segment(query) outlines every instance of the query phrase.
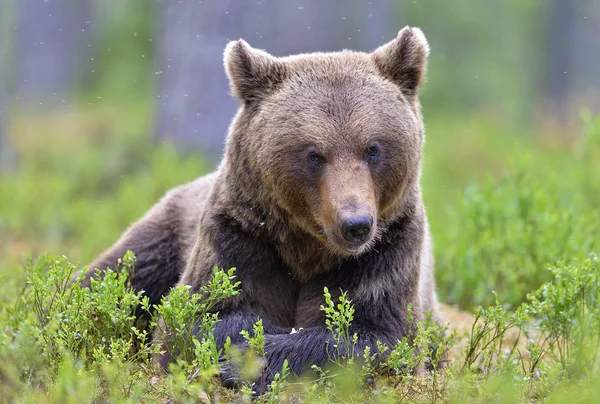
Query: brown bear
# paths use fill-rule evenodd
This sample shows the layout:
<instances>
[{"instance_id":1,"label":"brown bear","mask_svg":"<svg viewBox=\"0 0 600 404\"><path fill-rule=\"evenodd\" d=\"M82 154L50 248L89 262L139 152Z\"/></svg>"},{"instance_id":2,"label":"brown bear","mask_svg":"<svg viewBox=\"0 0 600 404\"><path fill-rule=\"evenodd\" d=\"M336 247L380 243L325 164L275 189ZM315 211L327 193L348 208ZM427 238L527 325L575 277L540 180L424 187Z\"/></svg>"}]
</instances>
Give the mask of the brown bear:
<instances>
[{"instance_id":1,"label":"brown bear","mask_svg":"<svg viewBox=\"0 0 600 404\"><path fill-rule=\"evenodd\" d=\"M215 338L221 347L228 336L235 343L244 343L240 330L249 330L260 317L266 333L266 365L259 390L263 391L287 358L292 371L298 375L311 364L323 365L333 353L320 305L324 303L323 290L325 286L334 294L346 290L356 310L350 332L358 334L358 353L378 340L391 347L412 330L407 308L411 304L413 317L420 322L428 311L438 318L430 237L419 183L424 132L417 89L424 78L429 47L420 29L405 27L396 38L369 54L350 51L304 54L280 58L250 47L243 39L229 43L225 51L225 65L233 94L242 103L228 131L225 154L216 172L170 191L161 201L127 231L116 244L88 267L87 280L98 269L112 268L128 249L133 251L137 258L131 286L146 293L154 304L174 286L183 283L196 292L209 281L214 267L234 268L243 293L219 304ZM291 328L302 329L291 334Z\"/></svg>"}]
</instances>

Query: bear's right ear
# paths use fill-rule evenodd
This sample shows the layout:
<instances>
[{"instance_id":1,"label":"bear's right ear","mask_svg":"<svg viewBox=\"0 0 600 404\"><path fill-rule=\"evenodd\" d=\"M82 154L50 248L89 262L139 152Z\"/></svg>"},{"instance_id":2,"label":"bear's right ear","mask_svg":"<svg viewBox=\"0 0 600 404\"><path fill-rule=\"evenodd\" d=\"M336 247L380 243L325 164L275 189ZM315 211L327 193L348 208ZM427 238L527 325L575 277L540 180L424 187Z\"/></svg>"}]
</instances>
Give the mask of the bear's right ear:
<instances>
[{"instance_id":1,"label":"bear's right ear","mask_svg":"<svg viewBox=\"0 0 600 404\"><path fill-rule=\"evenodd\" d=\"M422 31L418 28L407 26L400 31L395 39L381 46L372 52L371 56L380 73L400 87L403 92L410 96L416 95L417 86L424 81L427 61L429 53L429 45Z\"/></svg>"},{"instance_id":2,"label":"bear's right ear","mask_svg":"<svg viewBox=\"0 0 600 404\"><path fill-rule=\"evenodd\" d=\"M239 40L230 42L227 46L224 53L224 63L226 71L230 81L231 90L233 95L242 101L249 102L261 99L284 80L286 72L286 65L273 56L261 50L254 49L243 40Z\"/></svg>"}]
</instances>

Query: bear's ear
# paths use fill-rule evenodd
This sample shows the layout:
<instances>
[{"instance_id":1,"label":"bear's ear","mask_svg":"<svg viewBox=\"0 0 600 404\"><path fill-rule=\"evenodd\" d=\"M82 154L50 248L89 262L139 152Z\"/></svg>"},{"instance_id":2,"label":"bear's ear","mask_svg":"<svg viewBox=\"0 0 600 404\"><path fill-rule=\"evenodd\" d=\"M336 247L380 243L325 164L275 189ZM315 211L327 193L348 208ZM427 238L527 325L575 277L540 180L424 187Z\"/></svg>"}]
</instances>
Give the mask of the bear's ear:
<instances>
[{"instance_id":1,"label":"bear's ear","mask_svg":"<svg viewBox=\"0 0 600 404\"><path fill-rule=\"evenodd\" d=\"M416 94L416 90L419 84L424 80L428 55L429 55L429 45L423 33L419 28L409 27L407 26L400 31L395 39L381 46L372 52L371 56L381 74L399 86L407 95L412 96Z\"/></svg>"},{"instance_id":2,"label":"bear's ear","mask_svg":"<svg viewBox=\"0 0 600 404\"><path fill-rule=\"evenodd\" d=\"M227 46L224 53L224 64L230 83L232 94L240 100L248 102L261 99L283 81L286 73L286 69L285 64L266 52L251 47L244 40L240 39L241 40L231 41Z\"/></svg>"}]
</instances>

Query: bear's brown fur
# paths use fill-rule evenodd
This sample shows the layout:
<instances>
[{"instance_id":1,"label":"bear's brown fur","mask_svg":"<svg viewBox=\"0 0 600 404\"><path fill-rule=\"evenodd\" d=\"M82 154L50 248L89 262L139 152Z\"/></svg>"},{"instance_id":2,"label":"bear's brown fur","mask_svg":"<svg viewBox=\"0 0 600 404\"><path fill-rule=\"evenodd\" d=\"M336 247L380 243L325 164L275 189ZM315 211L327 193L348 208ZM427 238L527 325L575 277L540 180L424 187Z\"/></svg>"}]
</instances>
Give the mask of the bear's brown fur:
<instances>
[{"instance_id":1,"label":"bear's brown fur","mask_svg":"<svg viewBox=\"0 0 600 404\"><path fill-rule=\"evenodd\" d=\"M420 29L406 27L391 41L370 54L349 51L317 53L278 58L251 47L241 40L231 42L225 50L225 65L233 93L242 104L230 128L224 157L216 172L171 191L145 217L131 227L113 247L89 266L88 279L96 268L112 267L128 248L137 255L132 285L136 290L144 290L154 304L176 284L189 284L194 292L209 281L212 267L235 268L243 293L218 305L220 320L214 334L220 346L228 336L235 343L244 343L239 331L250 330L257 319L262 317L266 336L266 369L262 379L268 383L287 358L293 371L299 374L310 364L323 365L331 353L330 333L324 328L323 289L326 285L335 295L344 289L356 307L351 333L358 333L358 352L379 340L390 346L412 330L406 307L411 304L413 317L420 322L427 310L438 316L430 238L419 182L424 133L417 93L418 85L423 81L429 47ZM291 327L303 329L290 335Z\"/></svg>"}]
</instances>

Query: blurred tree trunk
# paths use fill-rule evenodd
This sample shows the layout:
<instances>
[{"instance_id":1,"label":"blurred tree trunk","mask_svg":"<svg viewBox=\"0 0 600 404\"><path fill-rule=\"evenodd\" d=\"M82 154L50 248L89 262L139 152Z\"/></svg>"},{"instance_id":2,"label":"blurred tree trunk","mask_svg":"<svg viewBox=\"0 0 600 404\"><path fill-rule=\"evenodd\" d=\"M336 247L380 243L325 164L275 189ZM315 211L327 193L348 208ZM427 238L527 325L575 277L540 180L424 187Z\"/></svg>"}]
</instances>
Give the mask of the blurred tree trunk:
<instances>
[{"instance_id":1,"label":"blurred tree trunk","mask_svg":"<svg viewBox=\"0 0 600 404\"><path fill-rule=\"evenodd\" d=\"M600 3L595 0L581 0L576 2L568 0L554 0L550 5L545 44L546 54L545 73L543 77L542 89L544 98L547 104L547 116L554 119L562 125L577 125L579 119L578 115L582 107L591 108L598 112L600 107L600 35Z\"/></svg>"},{"instance_id":2,"label":"blurred tree trunk","mask_svg":"<svg viewBox=\"0 0 600 404\"><path fill-rule=\"evenodd\" d=\"M577 5L575 27L575 31L576 39L573 45L573 54L574 62L571 68L573 88L573 107L577 109L575 112L579 115L579 109L584 108L592 109L593 112L600 113L600 2L597 0L580 0L575 2Z\"/></svg>"},{"instance_id":3,"label":"blurred tree trunk","mask_svg":"<svg viewBox=\"0 0 600 404\"><path fill-rule=\"evenodd\" d=\"M87 43L89 36L93 0L17 0L19 20L17 35L17 52L18 64L16 89L20 106L26 107L53 106L66 102L79 78L83 60L87 55Z\"/></svg>"},{"instance_id":4,"label":"blurred tree trunk","mask_svg":"<svg viewBox=\"0 0 600 404\"><path fill-rule=\"evenodd\" d=\"M363 33L362 42L362 49L368 52L373 50L384 43L393 39L404 25L398 19L399 16L403 16L403 3L391 0L369 0L371 1L361 2L362 28Z\"/></svg>"},{"instance_id":5,"label":"blurred tree trunk","mask_svg":"<svg viewBox=\"0 0 600 404\"><path fill-rule=\"evenodd\" d=\"M329 51L338 50L343 44L343 34L338 28L344 24L342 9L345 11L338 0L323 1L319 0L287 1L270 0L266 2L268 7L267 11L272 17L271 31L264 34L269 35L261 40L272 54L280 56L286 56L292 54L322 51Z\"/></svg>"},{"instance_id":6,"label":"blurred tree trunk","mask_svg":"<svg viewBox=\"0 0 600 404\"><path fill-rule=\"evenodd\" d=\"M6 98L6 95L2 88L0 88L0 173L14 169L16 161L16 153L15 153L7 126Z\"/></svg>"},{"instance_id":7,"label":"blurred tree trunk","mask_svg":"<svg viewBox=\"0 0 600 404\"><path fill-rule=\"evenodd\" d=\"M155 140L163 141L170 138L180 149L193 148L202 150L212 159L217 161L222 150L225 132L235 110L236 103L229 94L226 76L223 70L223 51L228 39L241 37L235 14L237 2L224 0L203 2L159 0L159 10L158 45L156 73L158 80L158 120L155 132Z\"/></svg>"},{"instance_id":8,"label":"blurred tree trunk","mask_svg":"<svg viewBox=\"0 0 600 404\"><path fill-rule=\"evenodd\" d=\"M14 25L14 6L13 1L5 0L0 3L0 62L0 101L0 173L13 169L16 162L16 155L13 147L8 128L8 121L9 91L8 87L9 77L13 69L11 62L15 60L12 56L13 52L12 28Z\"/></svg>"},{"instance_id":9,"label":"blurred tree trunk","mask_svg":"<svg viewBox=\"0 0 600 404\"><path fill-rule=\"evenodd\" d=\"M550 114L562 122L565 119L570 89L570 80L572 76L569 72L571 66L573 45L575 38L575 4L570 0L553 0L550 6L549 17L547 25L546 42L547 61L544 81L544 97L550 110Z\"/></svg>"},{"instance_id":10,"label":"blurred tree trunk","mask_svg":"<svg viewBox=\"0 0 600 404\"><path fill-rule=\"evenodd\" d=\"M158 0L159 11L158 49L156 73L158 80L158 119L154 137L158 143L170 138L180 149L193 148L205 152L213 161L217 161L222 152L226 133L238 105L237 101L232 98L223 65L223 52L228 40L243 38L254 47L266 49L271 53L282 56L294 53L335 49L332 43L332 8L329 3L317 0L297 1L264 0L250 3L238 0L207 1L203 2Z\"/></svg>"}]
</instances>

